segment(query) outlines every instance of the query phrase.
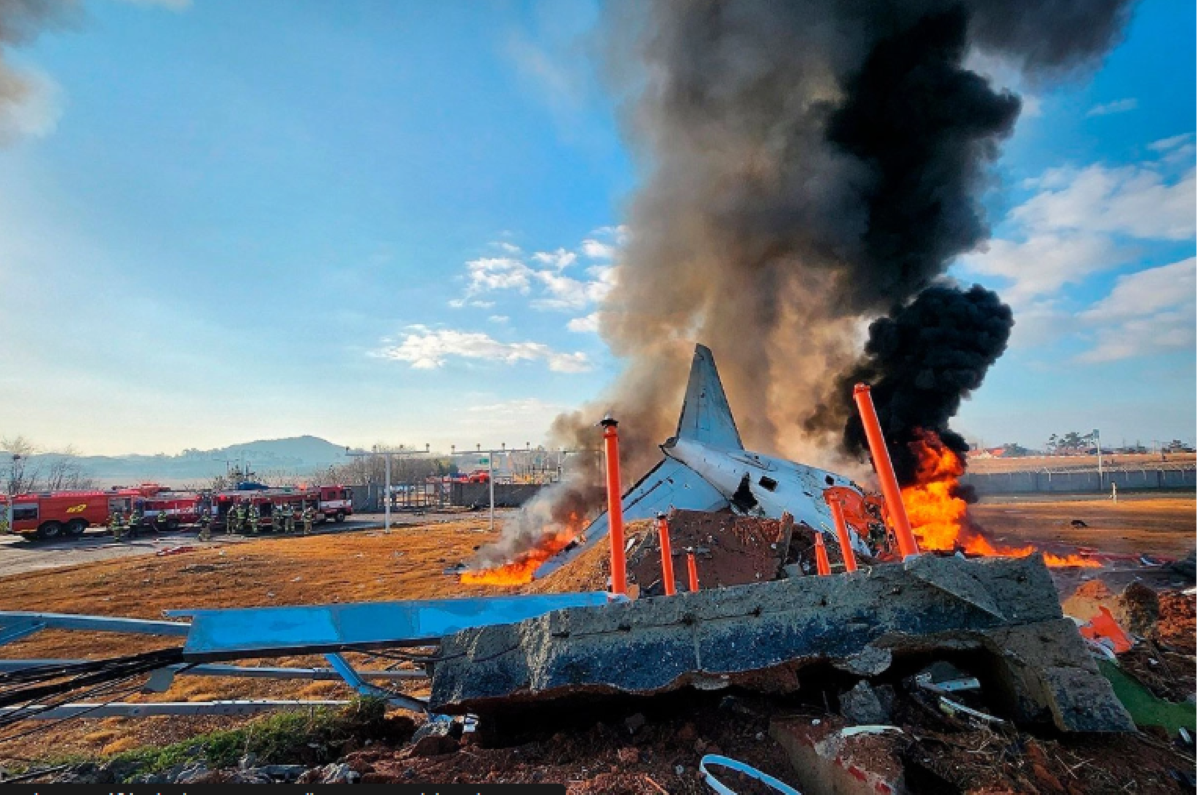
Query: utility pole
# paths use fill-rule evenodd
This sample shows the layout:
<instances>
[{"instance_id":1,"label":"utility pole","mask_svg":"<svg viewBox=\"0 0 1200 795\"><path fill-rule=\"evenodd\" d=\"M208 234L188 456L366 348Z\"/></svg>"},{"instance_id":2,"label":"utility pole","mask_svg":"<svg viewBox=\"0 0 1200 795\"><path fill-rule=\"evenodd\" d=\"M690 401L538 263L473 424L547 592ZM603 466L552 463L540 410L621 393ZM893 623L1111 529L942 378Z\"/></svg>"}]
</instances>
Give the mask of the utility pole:
<instances>
[{"instance_id":1,"label":"utility pole","mask_svg":"<svg viewBox=\"0 0 1200 795\"><path fill-rule=\"evenodd\" d=\"M1093 435L1096 447L1098 465L1099 483L1099 489L1103 492L1103 463L1101 446L1100 433L1098 429L1093 429Z\"/></svg>"},{"instance_id":2,"label":"utility pole","mask_svg":"<svg viewBox=\"0 0 1200 795\"><path fill-rule=\"evenodd\" d=\"M13 493L15 468L16 464L22 457L18 454L11 454L11 460L10 471L6 486L7 504L6 506L7 532L13 532L14 513L14 504L15 494Z\"/></svg>"}]
</instances>

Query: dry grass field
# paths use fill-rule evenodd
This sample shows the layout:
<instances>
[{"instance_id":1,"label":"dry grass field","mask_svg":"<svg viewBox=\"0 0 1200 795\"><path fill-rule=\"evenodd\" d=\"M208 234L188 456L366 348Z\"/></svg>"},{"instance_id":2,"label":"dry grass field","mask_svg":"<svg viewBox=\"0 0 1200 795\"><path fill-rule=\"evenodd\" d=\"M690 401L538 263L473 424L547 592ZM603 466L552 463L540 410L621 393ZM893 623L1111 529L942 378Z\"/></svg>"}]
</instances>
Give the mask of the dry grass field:
<instances>
[{"instance_id":1,"label":"dry grass field","mask_svg":"<svg viewBox=\"0 0 1200 795\"><path fill-rule=\"evenodd\" d=\"M0 608L85 613L160 619L164 609L195 607L233 607L468 596L517 590L464 585L442 572L446 566L469 558L474 548L489 539L486 520L439 522L384 531L305 537L265 538L234 545L214 545L175 555L130 557L0 577ZM1147 553L1178 557L1195 548L1195 497L1126 499L1115 504L1100 500L996 501L974 506L976 519L998 537L1013 544L1035 542L1095 547L1105 551ZM0 730L0 762L75 753L111 753L146 744L170 742L243 720L223 717L81 719L58 725L28 723ZM253 680L180 676L165 694L129 694L128 700L195 700L221 698L277 698L342 699L350 692L337 682ZM5 658L117 656L174 645L177 641L165 638L46 631L2 648ZM546 582L533 584L528 590L541 591L590 586L586 559ZM272 665L325 666L324 659L312 657L262 661ZM3 738L37 727L36 734L5 742ZM379 666L358 656L354 661L363 667ZM1087 528L1071 527L1071 519L1085 520ZM420 694L421 681L406 690Z\"/></svg>"}]
</instances>

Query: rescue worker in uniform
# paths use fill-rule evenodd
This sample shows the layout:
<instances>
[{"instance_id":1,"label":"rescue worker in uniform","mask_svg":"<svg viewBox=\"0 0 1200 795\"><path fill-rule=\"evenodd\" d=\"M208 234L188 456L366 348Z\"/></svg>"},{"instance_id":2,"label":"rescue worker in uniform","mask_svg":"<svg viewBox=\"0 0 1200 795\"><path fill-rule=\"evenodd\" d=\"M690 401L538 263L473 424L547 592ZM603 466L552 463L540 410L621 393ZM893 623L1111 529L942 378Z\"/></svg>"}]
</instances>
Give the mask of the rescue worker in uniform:
<instances>
[{"instance_id":1,"label":"rescue worker in uniform","mask_svg":"<svg viewBox=\"0 0 1200 795\"><path fill-rule=\"evenodd\" d=\"M109 529L114 538L119 540L123 537L125 530L122 513L118 510L114 510L111 515L108 523Z\"/></svg>"},{"instance_id":2,"label":"rescue worker in uniform","mask_svg":"<svg viewBox=\"0 0 1200 795\"><path fill-rule=\"evenodd\" d=\"M273 505L271 521L273 533L278 534L282 533L284 528L283 515L283 509L280 503L276 503Z\"/></svg>"},{"instance_id":3,"label":"rescue worker in uniform","mask_svg":"<svg viewBox=\"0 0 1200 795\"><path fill-rule=\"evenodd\" d=\"M168 528L168 517L166 509L160 509L155 516L155 530L158 532L165 532Z\"/></svg>"},{"instance_id":4,"label":"rescue worker in uniform","mask_svg":"<svg viewBox=\"0 0 1200 795\"><path fill-rule=\"evenodd\" d=\"M244 516L244 508L241 503L238 503L230 507L227 517L227 532L236 533L241 533L242 531Z\"/></svg>"},{"instance_id":5,"label":"rescue worker in uniform","mask_svg":"<svg viewBox=\"0 0 1200 795\"><path fill-rule=\"evenodd\" d=\"M211 517L209 513L209 509L206 507L201 509L197 521L199 528L198 536L199 540L207 542L211 540L212 535L211 528Z\"/></svg>"},{"instance_id":6,"label":"rescue worker in uniform","mask_svg":"<svg viewBox=\"0 0 1200 795\"><path fill-rule=\"evenodd\" d=\"M285 532L291 534L295 532L295 505L290 505L286 507L284 515L285 523Z\"/></svg>"},{"instance_id":7,"label":"rescue worker in uniform","mask_svg":"<svg viewBox=\"0 0 1200 795\"><path fill-rule=\"evenodd\" d=\"M246 532L256 534L260 531L259 522L260 515L258 507L248 500L246 506Z\"/></svg>"},{"instance_id":8,"label":"rescue worker in uniform","mask_svg":"<svg viewBox=\"0 0 1200 795\"><path fill-rule=\"evenodd\" d=\"M136 537L142 525L144 516L141 507L135 507L130 515L128 525L128 532L131 537Z\"/></svg>"},{"instance_id":9,"label":"rescue worker in uniform","mask_svg":"<svg viewBox=\"0 0 1200 795\"><path fill-rule=\"evenodd\" d=\"M314 511L311 506L306 505L302 513L303 531L303 535L310 535L313 529Z\"/></svg>"}]
</instances>

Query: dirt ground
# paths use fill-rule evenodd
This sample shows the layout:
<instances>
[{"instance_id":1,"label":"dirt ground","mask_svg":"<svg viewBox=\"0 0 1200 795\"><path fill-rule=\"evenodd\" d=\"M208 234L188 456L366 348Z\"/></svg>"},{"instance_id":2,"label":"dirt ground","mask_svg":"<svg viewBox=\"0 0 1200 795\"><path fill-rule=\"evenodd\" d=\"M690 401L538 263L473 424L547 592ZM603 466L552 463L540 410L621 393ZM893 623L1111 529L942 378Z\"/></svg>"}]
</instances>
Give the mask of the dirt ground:
<instances>
[{"instance_id":1,"label":"dirt ground","mask_svg":"<svg viewBox=\"0 0 1200 795\"><path fill-rule=\"evenodd\" d=\"M442 569L470 557L474 549L491 538L485 518L335 535L252 540L234 545L214 545L175 555L129 557L0 577L0 608L161 618L163 609L327 603L496 594L518 590L462 585ZM1106 551L1180 556L1195 548L1195 497L1128 499L1114 504L1100 501L994 501L975 506L979 521L997 535L1012 542L1043 542L1094 547ZM562 775L600 777L628 767L616 755L629 744L638 748L634 768L668 791L701 791L700 785L674 778L677 760L687 758L687 779L695 765L676 733L688 736L699 727L709 743L752 756L762 728L752 719L744 728L708 728L699 712L665 722L646 738L623 739L618 730L598 725L576 739L536 740L527 753L563 760ZM163 744L238 722L241 718L81 719L60 724L26 723L0 729L0 760L44 759L49 754L107 754L151 743ZM349 691L337 682L281 681L179 676L169 691L159 694L129 694L128 700L196 700L218 698L348 699ZM2 648L5 658L115 656L174 645L172 639L47 631ZM599 547L553 577L523 589L533 592L594 588L602 580L606 559ZM476 756L481 770L494 765L511 770L534 762L504 750L464 749L462 753ZM453 763L438 757L413 765L413 770L438 776ZM264 664L325 666L320 657L267 660ZM600 741L608 749L592 760L570 748ZM395 760L378 759L372 764L380 773L396 770ZM353 661L364 668L385 666L358 655ZM401 689L421 695L423 682L417 681ZM1088 528L1071 527L1072 518L1086 521ZM460 769L461 780L483 781ZM536 775L554 775L544 764ZM35 734L8 739L33 728ZM660 791L647 782L645 792ZM529 780L515 774L508 781Z\"/></svg>"},{"instance_id":2,"label":"dirt ground","mask_svg":"<svg viewBox=\"0 0 1200 795\"><path fill-rule=\"evenodd\" d=\"M1062 497L1054 499L1032 499L1026 496L986 497L970 509L972 517L998 540L1016 546L1029 543L1094 548L1106 553L1181 558L1196 548L1197 495L1191 493L1166 496L1132 495L1120 497L1117 502L1097 497ZM1083 522L1080 527L1071 522Z\"/></svg>"}]
</instances>

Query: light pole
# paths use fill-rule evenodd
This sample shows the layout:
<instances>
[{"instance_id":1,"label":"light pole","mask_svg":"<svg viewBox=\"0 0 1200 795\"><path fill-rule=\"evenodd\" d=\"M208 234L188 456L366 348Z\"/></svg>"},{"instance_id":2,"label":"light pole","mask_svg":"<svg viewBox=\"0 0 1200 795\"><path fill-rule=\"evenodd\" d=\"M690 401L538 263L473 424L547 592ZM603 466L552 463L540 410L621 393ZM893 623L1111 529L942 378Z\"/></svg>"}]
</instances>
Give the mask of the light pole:
<instances>
[{"instance_id":1,"label":"light pole","mask_svg":"<svg viewBox=\"0 0 1200 795\"><path fill-rule=\"evenodd\" d=\"M383 455L385 463L385 485L384 496L385 530L390 530L391 524L391 459L393 455L413 455L426 454L430 451L427 443L425 451L405 449L403 445L396 449L380 449L377 445L373 447L371 452L361 451L351 451L347 449L345 455L353 457L375 456Z\"/></svg>"},{"instance_id":2,"label":"light pole","mask_svg":"<svg viewBox=\"0 0 1200 795\"><path fill-rule=\"evenodd\" d=\"M6 484L7 503L6 510L6 527L8 532L13 532L14 512L14 477L16 462L21 459L21 455L12 453L9 477Z\"/></svg>"},{"instance_id":3,"label":"light pole","mask_svg":"<svg viewBox=\"0 0 1200 795\"><path fill-rule=\"evenodd\" d=\"M1103 463L1100 436L1100 433L1098 429L1094 429L1093 434L1096 447L1098 465L1099 483L1099 489L1103 492Z\"/></svg>"}]
</instances>

